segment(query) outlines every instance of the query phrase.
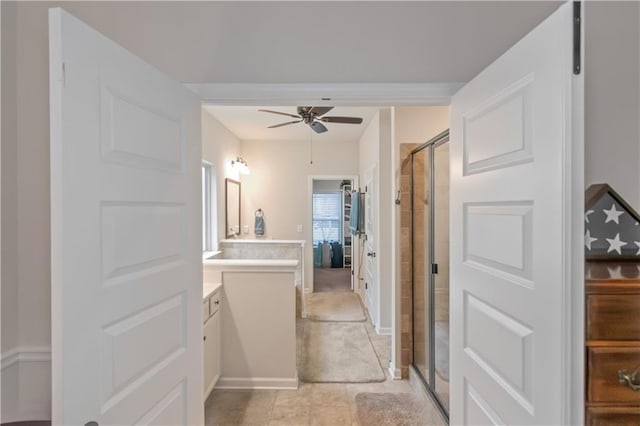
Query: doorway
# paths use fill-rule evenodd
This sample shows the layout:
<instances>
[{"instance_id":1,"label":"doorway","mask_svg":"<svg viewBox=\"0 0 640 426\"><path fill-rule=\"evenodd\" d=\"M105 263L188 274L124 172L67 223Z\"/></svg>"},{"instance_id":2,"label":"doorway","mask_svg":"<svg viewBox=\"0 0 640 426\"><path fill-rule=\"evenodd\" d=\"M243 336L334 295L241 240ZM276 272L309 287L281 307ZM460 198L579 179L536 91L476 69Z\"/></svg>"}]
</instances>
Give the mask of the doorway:
<instances>
[{"instance_id":1,"label":"doorway","mask_svg":"<svg viewBox=\"0 0 640 426\"><path fill-rule=\"evenodd\" d=\"M354 180L349 177L329 179L312 179L312 233L313 255L313 292L353 292L353 257L352 236L349 228L352 208L352 192L354 188Z\"/></svg>"},{"instance_id":2,"label":"doorway","mask_svg":"<svg viewBox=\"0 0 640 426\"><path fill-rule=\"evenodd\" d=\"M443 414L448 418L449 404L449 211L449 134L447 130L411 152L412 229L411 234L412 253L413 335L413 366L418 376L437 402Z\"/></svg>"}]
</instances>

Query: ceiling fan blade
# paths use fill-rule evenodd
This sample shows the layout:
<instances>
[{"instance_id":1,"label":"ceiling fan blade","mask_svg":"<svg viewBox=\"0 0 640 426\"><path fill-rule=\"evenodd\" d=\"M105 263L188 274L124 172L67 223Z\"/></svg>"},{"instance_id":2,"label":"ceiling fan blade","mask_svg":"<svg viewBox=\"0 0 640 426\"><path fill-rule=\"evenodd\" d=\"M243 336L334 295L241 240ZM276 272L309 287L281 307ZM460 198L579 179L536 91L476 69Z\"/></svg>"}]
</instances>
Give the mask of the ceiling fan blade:
<instances>
[{"instance_id":1,"label":"ceiling fan blade","mask_svg":"<svg viewBox=\"0 0 640 426\"><path fill-rule=\"evenodd\" d=\"M267 127L269 128L276 128L292 124L298 123L303 121L301 118L300 120L292 121L279 124L270 126Z\"/></svg>"},{"instance_id":2,"label":"ceiling fan blade","mask_svg":"<svg viewBox=\"0 0 640 426\"><path fill-rule=\"evenodd\" d=\"M315 121L309 124L309 126L317 133L323 133L327 131L328 129L321 123L317 121Z\"/></svg>"},{"instance_id":3,"label":"ceiling fan blade","mask_svg":"<svg viewBox=\"0 0 640 426\"><path fill-rule=\"evenodd\" d=\"M287 113L285 113L277 111L262 109L257 110L261 112L266 112L276 114L283 115L295 118L300 118L300 116Z\"/></svg>"},{"instance_id":4,"label":"ceiling fan blade","mask_svg":"<svg viewBox=\"0 0 640 426\"><path fill-rule=\"evenodd\" d=\"M323 121L321 122L336 123L357 124L361 124L363 121L363 119L359 117L345 117L333 116L330 116L326 117L319 118L317 119Z\"/></svg>"},{"instance_id":5,"label":"ceiling fan blade","mask_svg":"<svg viewBox=\"0 0 640 426\"><path fill-rule=\"evenodd\" d=\"M317 107L313 107L309 110L309 114L313 114L317 117L319 117L325 114L334 108L335 107L319 107L315 106Z\"/></svg>"}]
</instances>

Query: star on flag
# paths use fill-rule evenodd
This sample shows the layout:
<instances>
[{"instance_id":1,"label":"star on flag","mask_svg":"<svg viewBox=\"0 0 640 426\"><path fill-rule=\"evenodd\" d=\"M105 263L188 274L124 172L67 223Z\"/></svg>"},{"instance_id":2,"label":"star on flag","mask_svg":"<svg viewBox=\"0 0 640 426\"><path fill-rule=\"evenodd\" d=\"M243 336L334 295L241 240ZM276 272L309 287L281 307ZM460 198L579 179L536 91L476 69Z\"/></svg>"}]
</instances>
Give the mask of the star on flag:
<instances>
[{"instance_id":1,"label":"star on flag","mask_svg":"<svg viewBox=\"0 0 640 426\"><path fill-rule=\"evenodd\" d=\"M611 209L607 210L608 209L603 209L603 211L606 215L607 216L605 222L606 223L613 221L617 224L619 224L619 217L625 212L623 211L618 211L613 203Z\"/></svg>"},{"instance_id":2,"label":"star on flag","mask_svg":"<svg viewBox=\"0 0 640 426\"><path fill-rule=\"evenodd\" d=\"M620 256L621 254L621 248L629 243L620 240L620 233L616 234L615 238L613 239L606 238L607 242L609 243L609 247L607 251L607 253L609 253L615 250Z\"/></svg>"},{"instance_id":3,"label":"star on flag","mask_svg":"<svg viewBox=\"0 0 640 426\"><path fill-rule=\"evenodd\" d=\"M593 213L594 213L594 210L587 210L584 215L585 222L588 223L589 223L589 218L588 216Z\"/></svg>"},{"instance_id":4,"label":"star on flag","mask_svg":"<svg viewBox=\"0 0 640 426\"><path fill-rule=\"evenodd\" d=\"M585 234L584 241L585 246L588 250L592 250L591 245L591 244L599 239L591 237L590 230L587 230Z\"/></svg>"}]
</instances>

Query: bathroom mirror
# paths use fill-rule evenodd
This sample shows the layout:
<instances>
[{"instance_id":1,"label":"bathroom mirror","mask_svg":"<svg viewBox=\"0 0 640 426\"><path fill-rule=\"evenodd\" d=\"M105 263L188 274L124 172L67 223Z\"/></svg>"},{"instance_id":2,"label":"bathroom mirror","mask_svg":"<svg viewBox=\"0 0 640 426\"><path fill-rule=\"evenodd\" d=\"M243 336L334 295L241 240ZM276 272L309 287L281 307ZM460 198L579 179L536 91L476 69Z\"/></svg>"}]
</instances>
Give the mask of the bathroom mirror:
<instances>
[{"instance_id":1,"label":"bathroom mirror","mask_svg":"<svg viewBox=\"0 0 640 426\"><path fill-rule=\"evenodd\" d=\"M240 208L241 204L241 183L232 179L226 178L225 181L225 200L226 236L227 238L241 235L240 234L241 226L240 222L241 210Z\"/></svg>"}]
</instances>

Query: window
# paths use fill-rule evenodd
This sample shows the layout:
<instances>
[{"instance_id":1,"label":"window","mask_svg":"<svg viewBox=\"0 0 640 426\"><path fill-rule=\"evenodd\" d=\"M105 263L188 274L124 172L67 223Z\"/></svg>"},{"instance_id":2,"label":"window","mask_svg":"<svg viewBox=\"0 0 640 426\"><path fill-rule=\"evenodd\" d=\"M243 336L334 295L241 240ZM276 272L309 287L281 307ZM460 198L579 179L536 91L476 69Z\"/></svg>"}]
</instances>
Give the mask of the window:
<instances>
[{"instance_id":1,"label":"window","mask_svg":"<svg viewBox=\"0 0 640 426\"><path fill-rule=\"evenodd\" d=\"M217 246L217 214L216 191L216 175L214 165L203 161L202 168L202 248L203 252L208 252L216 250Z\"/></svg>"},{"instance_id":2,"label":"window","mask_svg":"<svg viewBox=\"0 0 640 426\"><path fill-rule=\"evenodd\" d=\"M342 192L334 193L313 193L313 244L315 245L324 241L341 241L342 235Z\"/></svg>"}]
</instances>

